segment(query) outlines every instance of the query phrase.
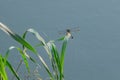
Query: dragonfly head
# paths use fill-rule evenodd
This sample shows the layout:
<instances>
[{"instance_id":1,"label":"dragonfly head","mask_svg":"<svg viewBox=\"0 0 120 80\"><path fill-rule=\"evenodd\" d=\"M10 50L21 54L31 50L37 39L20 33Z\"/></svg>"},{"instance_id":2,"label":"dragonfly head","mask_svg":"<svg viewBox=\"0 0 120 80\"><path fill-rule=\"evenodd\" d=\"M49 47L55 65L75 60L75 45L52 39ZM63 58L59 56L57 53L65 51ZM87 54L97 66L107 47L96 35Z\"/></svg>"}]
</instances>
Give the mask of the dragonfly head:
<instances>
[{"instance_id":1,"label":"dragonfly head","mask_svg":"<svg viewBox=\"0 0 120 80\"><path fill-rule=\"evenodd\" d=\"M70 33L70 29L66 29L66 32Z\"/></svg>"}]
</instances>

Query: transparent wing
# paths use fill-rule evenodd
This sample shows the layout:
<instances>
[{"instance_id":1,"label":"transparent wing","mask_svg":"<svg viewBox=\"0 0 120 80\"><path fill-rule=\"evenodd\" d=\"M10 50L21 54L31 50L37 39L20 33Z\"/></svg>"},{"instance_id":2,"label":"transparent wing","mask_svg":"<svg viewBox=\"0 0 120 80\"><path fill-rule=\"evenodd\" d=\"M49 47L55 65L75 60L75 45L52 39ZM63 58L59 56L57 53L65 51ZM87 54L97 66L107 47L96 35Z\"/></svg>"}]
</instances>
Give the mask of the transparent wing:
<instances>
[{"instance_id":1,"label":"transparent wing","mask_svg":"<svg viewBox=\"0 0 120 80\"><path fill-rule=\"evenodd\" d=\"M80 27L72 27L74 28L70 28L71 33L72 32L76 32L80 31Z\"/></svg>"},{"instance_id":2,"label":"transparent wing","mask_svg":"<svg viewBox=\"0 0 120 80\"><path fill-rule=\"evenodd\" d=\"M68 28L70 31L71 32L76 32L80 31L80 27L74 27L72 28ZM65 30L59 31L57 32L61 35L62 34L66 34L67 30L66 32L67 29Z\"/></svg>"},{"instance_id":3,"label":"transparent wing","mask_svg":"<svg viewBox=\"0 0 120 80\"><path fill-rule=\"evenodd\" d=\"M58 32L60 35L65 34L66 34L66 30L61 30L63 31L58 31Z\"/></svg>"}]
</instances>

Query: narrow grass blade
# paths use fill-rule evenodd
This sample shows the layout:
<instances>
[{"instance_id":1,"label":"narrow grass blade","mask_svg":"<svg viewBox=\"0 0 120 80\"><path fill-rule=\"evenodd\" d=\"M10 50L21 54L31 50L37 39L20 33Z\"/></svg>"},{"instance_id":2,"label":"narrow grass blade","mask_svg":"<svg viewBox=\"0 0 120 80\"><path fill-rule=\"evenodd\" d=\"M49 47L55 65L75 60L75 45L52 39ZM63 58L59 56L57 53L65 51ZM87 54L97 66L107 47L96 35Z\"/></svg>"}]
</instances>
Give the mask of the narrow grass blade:
<instances>
[{"instance_id":1,"label":"narrow grass blade","mask_svg":"<svg viewBox=\"0 0 120 80\"><path fill-rule=\"evenodd\" d=\"M30 32L35 35L35 36L41 43L41 44L45 49L49 56L50 58L51 56L51 54L47 45L45 41L40 35L38 32L33 29L29 29L23 34L23 38L27 37L26 36L27 32ZM38 53L37 55L38 57L42 63L47 72L51 78L53 80L54 80L53 75L52 77L52 73L51 73L49 68L43 59Z\"/></svg>"},{"instance_id":2,"label":"narrow grass blade","mask_svg":"<svg viewBox=\"0 0 120 80\"><path fill-rule=\"evenodd\" d=\"M15 48L16 47L13 46L9 47L9 48L5 54L5 59L7 60L8 57L11 50Z\"/></svg>"},{"instance_id":3,"label":"narrow grass blade","mask_svg":"<svg viewBox=\"0 0 120 80\"><path fill-rule=\"evenodd\" d=\"M27 48L35 53L36 53L36 51L31 45L18 35L17 34L15 35L11 35L14 39L23 45Z\"/></svg>"},{"instance_id":4,"label":"narrow grass blade","mask_svg":"<svg viewBox=\"0 0 120 80\"><path fill-rule=\"evenodd\" d=\"M53 73L55 80L58 80L59 76L58 77L59 71L58 73L59 68L58 65L59 65L58 61L59 59L59 55L57 51L55 50L58 50L54 48L55 46L53 42L55 41L49 41L47 44L48 47L51 52L52 56L52 58L50 60L52 65Z\"/></svg>"},{"instance_id":5,"label":"narrow grass blade","mask_svg":"<svg viewBox=\"0 0 120 80\"><path fill-rule=\"evenodd\" d=\"M51 72L50 71L47 65L41 56L38 54L38 56L44 67L48 73L52 80L54 80L54 79Z\"/></svg>"},{"instance_id":6,"label":"narrow grass blade","mask_svg":"<svg viewBox=\"0 0 120 80\"><path fill-rule=\"evenodd\" d=\"M23 35L23 37L24 39L28 31L29 32L30 32L35 35L35 37L42 43L39 45L42 45L46 51L49 56L50 59L52 56L47 45L45 41L38 32L33 29L29 28L31 29L28 29Z\"/></svg>"},{"instance_id":7,"label":"narrow grass blade","mask_svg":"<svg viewBox=\"0 0 120 80\"><path fill-rule=\"evenodd\" d=\"M14 76L15 74L15 77L19 80L20 80L19 75L18 77L17 71L16 73L14 69L9 62L7 60L8 56L10 51L16 47L12 46L7 50L5 57L1 60L5 62L6 62L6 66L8 66L8 67L13 74ZM7 80L6 78L5 80Z\"/></svg>"},{"instance_id":8,"label":"narrow grass blade","mask_svg":"<svg viewBox=\"0 0 120 80\"><path fill-rule=\"evenodd\" d=\"M0 79L3 80L8 80L7 74L5 69L6 67L6 61L2 56L1 54L0 56Z\"/></svg>"},{"instance_id":9,"label":"narrow grass blade","mask_svg":"<svg viewBox=\"0 0 120 80\"><path fill-rule=\"evenodd\" d=\"M8 55L12 49L17 49L20 53L25 64L28 71L29 73L30 71L29 64L27 60L27 57L30 58L27 56L26 55L23 50L22 50L18 47L12 46L7 50L5 58L7 58Z\"/></svg>"},{"instance_id":10,"label":"narrow grass blade","mask_svg":"<svg viewBox=\"0 0 120 80\"><path fill-rule=\"evenodd\" d=\"M0 74L2 74L1 76L3 77L3 80L8 80L7 75L5 70L6 66L10 69L10 71L14 74L17 79L17 80L21 80L20 79L18 75L15 71L14 69L8 61L8 60L5 59L7 58L3 58L0 54ZM3 73L1 73L1 72L2 72Z\"/></svg>"},{"instance_id":11,"label":"narrow grass blade","mask_svg":"<svg viewBox=\"0 0 120 80\"><path fill-rule=\"evenodd\" d=\"M60 41L64 40L65 36L64 36L60 38L55 41Z\"/></svg>"},{"instance_id":12,"label":"narrow grass blade","mask_svg":"<svg viewBox=\"0 0 120 80\"><path fill-rule=\"evenodd\" d=\"M10 70L15 76L17 79L18 80L22 80L20 78L14 69L8 61L6 61L6 64Z\"/></svg>"},{"instance_id":13,"label":"narrow grass blade","mask_svg":"<svg viewBox=\"0 0 120 80\"><path fill-rule=\"evenodd\" d=\"M70 37L71 36L68 36L66 35L63 41L61 53L60 59L61 63L61 69L62 77L61 75L62 79L64 77L63 73L64 75L64 60L66 51L67 43Z\"/></svg>"},{"instance_id":14,"label":"narrow grass blade","mask_svg":"<svg viewBox=\"0 0 120 80\"><path fill-rule=\"evenodd\" d=\"M58 68L59 72L61 71L61 64L59 54L57 49L55 45L52 43L52 50L55 60L56 63Z\"/></svg>"},{"instance_id":15,"label":"narrow grass blade","mask_svg":"<svg viewBox=\"0 0 120 80\"><path fill-rule=\"evenodd\" d=\"M30 44L17 34L13 32L5 25L1 23L0 24L0 29L2 30L9 35L15 40L26 47L27 48L33 52L36 53L36 51Z\"/></svg>"},{"instance_id":16,"label":"narrow grass blade","mask_svg":"<svg viewBox=\"0 0 120 80\"><path fill-rule=\"evenodd\" d=\"M44 46L46 44L44 39L42 38L38 32L31 28L29 29L23 34L23 37L24 39L28 31L29 32L30 32L35 35L38 40L41 41L41 42Z\"/></svg>"},{"instance_id":17,"label":"narrow grass blade","mask_svg":"<svg viewBox=\"0 0 120 80\"><path fill-rule=\"evenodd\" d=\"M20 52L24 62L29 73L30 73L29 63L28 62L26 54L19 48L16 49Z\"/></svg>"},{"instance_id":18,"label":"narrow grass blade","mask_svg":"<svg viewBox=\"0 0 120 80\"><path fill-rule=\"evenodd\" d=\"M61 59L61 64L63 67L64 63L64 59L66 50L67 43L67 40L64 40L62 47L60 61Z\"/></svg>"},{"instance_id":19,"label":"narrow grass blade","mask_svg":"<svg viewBox=\"0 0 120 80\"><path fill-rule=\"evenodd\" d=\"M56 73L55 73L57 80L61 77L57 75L62 75L61 70L61 66L59 54L55 45L52 43L52 48L53 56L53 60L56 60L52 62L56 62L52 65L55 65L55 69L54 69ZM56 66L57 64L57 68Z\"/></svg>"}]
</instances>

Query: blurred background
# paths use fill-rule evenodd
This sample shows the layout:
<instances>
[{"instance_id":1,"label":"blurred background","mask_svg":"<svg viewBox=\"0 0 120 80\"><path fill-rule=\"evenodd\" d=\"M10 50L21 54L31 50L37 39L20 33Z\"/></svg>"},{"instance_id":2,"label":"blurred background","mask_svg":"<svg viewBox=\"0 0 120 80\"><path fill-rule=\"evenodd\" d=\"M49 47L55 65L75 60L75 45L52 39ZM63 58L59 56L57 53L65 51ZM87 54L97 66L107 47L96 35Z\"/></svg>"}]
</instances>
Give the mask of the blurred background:
<instances>
[{"instance_id":1,"label":"blurred background","mask_svg":"<svg viewBox=\"0 0 120 80\"><path fill-rule=\"evenodd\" d=\"M120 21L120 1L118 0L0 0L0 22L1 22L7 25L13 31L21 35L22 35L23 32L29 28L32 28L38 31L47 41L53 39L53 40L59 38L60 36L58 33L59 30L64 30L67 28L76 27L80 27L80 32L76 33L73 33L74 39L71 39L68 44L67 51L65 58L65 80L120 80ZM15 45L15 46L19 46L16 41L15 41L7 35L2 31L0 31L0 53L4 54L10 46ZM14 50L10 55L10 61L16 64L19 57L19 55L13 52L15 52ZM28 34L28 41L32 43L33 44L39 41L34 39L36 38L34 37L30 37ZM39 73L44 76L44 79L46 74L45 70ZM43 35L46 34L47 36ZM44 57L46 57L45 54Z\"/></svg>"}]
</instances>

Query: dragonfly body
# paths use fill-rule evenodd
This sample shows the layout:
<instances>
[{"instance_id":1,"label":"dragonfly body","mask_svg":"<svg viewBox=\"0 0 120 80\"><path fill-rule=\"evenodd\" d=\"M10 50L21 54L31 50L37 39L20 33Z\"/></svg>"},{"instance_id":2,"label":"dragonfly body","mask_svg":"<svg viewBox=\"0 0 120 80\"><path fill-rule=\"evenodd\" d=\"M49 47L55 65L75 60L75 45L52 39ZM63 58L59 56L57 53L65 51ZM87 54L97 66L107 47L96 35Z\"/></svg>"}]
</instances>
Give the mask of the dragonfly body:
<instances>
[{"instance_id":1,"label":"dragonfly body","mask_svg":"<svg viewBox=\"0 0 120 80\"><path fill-rule=\"evenodd\" d=\"M66 29L66 35L70 37L71 37L72 40L73 38L73 37L71 33L71 30L70 29Z\"/></svg>"},{"instance_id":2,"label":"dragonfly body","mask_svg":"<svg viewBox=\"0 0 120 80\"><path fill-rule=\"evenodd\" d=\"M72 33L75 32L81 31L80 30L80 28L78 27L73 27L75 28L70 28L63 31L60 31L59 34L65 34L72 39L73 39Z\"/></svg>"}]
</instances>

